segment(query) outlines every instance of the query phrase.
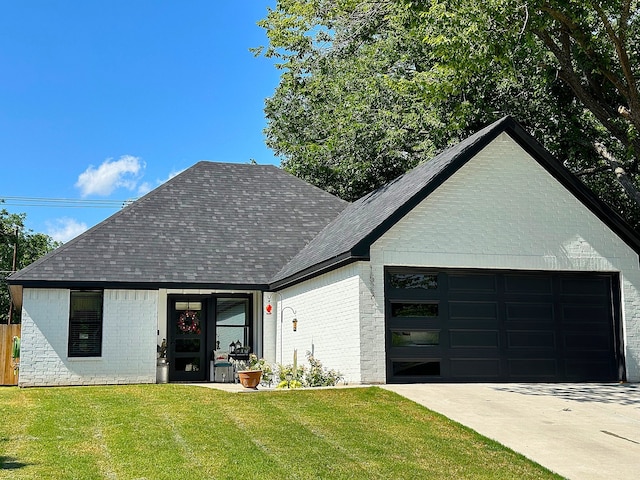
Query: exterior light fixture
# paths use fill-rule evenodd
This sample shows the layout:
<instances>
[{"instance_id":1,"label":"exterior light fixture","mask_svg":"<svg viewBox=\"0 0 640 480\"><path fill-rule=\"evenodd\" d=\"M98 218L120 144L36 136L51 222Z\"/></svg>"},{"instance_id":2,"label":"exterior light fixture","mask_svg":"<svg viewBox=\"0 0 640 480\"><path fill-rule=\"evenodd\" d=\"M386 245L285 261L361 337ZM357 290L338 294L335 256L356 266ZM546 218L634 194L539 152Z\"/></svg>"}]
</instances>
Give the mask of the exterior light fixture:
<instances>
[{"instance_id":1,"label":"exterior light fixture","mask_svg":"<svg viewBox=\"0 0 640 480\"><path fill-rule=\"evenodd\" d=\"M293 324L293 331L296 332L297 330L297 326L298 322L297 318L294 318L292 322Z\"/></svg>"}]
</instances>

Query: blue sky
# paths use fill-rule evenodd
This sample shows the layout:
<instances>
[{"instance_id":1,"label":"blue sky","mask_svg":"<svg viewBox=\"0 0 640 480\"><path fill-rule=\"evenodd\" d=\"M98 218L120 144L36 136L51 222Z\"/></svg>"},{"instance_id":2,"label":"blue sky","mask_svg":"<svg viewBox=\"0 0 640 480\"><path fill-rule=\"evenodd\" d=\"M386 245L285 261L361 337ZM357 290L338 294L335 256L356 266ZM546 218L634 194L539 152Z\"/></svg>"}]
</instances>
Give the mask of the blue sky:
<instances>
[{"instance_id":1,"label":"blue sky","mask_svg":"<svg viewBox=\"0 0 640 480\"><path fill-rule=\"evenodd\" d=\"M119 207L35 206L32 201L7 198L16 197L81 200L78 204L136 198L200 160L246 163L253 159L262 164L280 164L264 143L264 99L272 95L280 75L269 59L253 57L248 48L267 44L264 31L255 24L276 1L221 2L209 0L94 0L0 0L0 197L7 200L0 208L27 215L27 228L66 241L116 212Z\"/></svg>"}]
</instances>

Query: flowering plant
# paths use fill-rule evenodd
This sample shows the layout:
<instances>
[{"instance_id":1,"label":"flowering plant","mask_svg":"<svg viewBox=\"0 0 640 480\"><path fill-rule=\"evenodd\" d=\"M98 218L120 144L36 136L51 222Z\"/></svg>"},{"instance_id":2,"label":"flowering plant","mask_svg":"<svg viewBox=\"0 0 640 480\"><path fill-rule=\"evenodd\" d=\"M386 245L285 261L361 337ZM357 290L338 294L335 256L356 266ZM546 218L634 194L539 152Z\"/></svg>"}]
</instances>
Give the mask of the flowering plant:
<instances>
[{"instance_id":1,"label":"flowering plant","mask_svg":"<svg viewBox=\"0 0 640 480\"><path fill-rule=\"evenodd\" d=\"M239 364L240 370L251 371L261 370L260 365L259 367L260 361L257 356L258 355L252 354L250 354L248 360L244 362L243 363L242 361L240 366Z\"/></svg>"}]
</instances>

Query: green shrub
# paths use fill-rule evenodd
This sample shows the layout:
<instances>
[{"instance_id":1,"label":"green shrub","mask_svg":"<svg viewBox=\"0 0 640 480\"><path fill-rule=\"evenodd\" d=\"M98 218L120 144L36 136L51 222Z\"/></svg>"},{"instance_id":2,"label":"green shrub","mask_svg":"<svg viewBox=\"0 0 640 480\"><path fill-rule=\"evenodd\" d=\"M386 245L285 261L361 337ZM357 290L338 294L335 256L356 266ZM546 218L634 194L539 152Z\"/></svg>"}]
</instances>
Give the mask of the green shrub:
<instances>
[{"instance_id":1,"label":"green shrub","mask_svg":"<svg viewBox=\"0 0 640 480\"><path fill-rule=\"evenodd\" d=\"M303 380L303 384L309 387L330 386L334 386L343 379L343 375L339 372L335 370L329 370L322 366L321 362L310 353L312 352L307 352L306 356L310 366L304 373Z\"/></svg>"},{"instance_id":2,"label":"green shrub","mask_svg":"<svg viewBox=\"0 0 640 480\"><path fill-rule=\"evenodd\" d=\"M311 387L334 386L343 379L343 375L339 372L335 370L329 370L322 366L321 362L308 351L305 355L310 366L280 365L277 367L279 383L276 388L290 388Z\"/></svg>"}]
</instances>

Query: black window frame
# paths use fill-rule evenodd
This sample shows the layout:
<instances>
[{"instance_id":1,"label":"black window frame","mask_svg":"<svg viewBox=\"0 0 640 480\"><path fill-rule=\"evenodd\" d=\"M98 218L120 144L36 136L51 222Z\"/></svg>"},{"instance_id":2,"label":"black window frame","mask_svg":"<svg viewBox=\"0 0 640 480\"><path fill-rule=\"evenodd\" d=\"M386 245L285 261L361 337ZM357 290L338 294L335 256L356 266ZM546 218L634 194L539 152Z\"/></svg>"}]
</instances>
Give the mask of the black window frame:
<instances>
[{"instance_id":1,"label":"black window frame","mask_svg":"<svg viewBox=\"0 0 640 480\"><path fill-rule=\"evenodd\" d=\"M71 290L69 300L69 319L68 342L68 350L67 354L69 358L77 358L102 357L102 340L103 326L104 294L103 290ZM75 303L74 297L99 296L99 310L91 309L77 309Z\"/></svg>"}]
</instances>

